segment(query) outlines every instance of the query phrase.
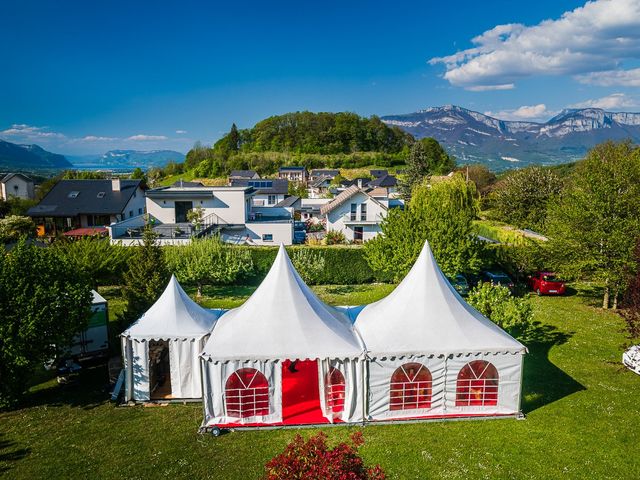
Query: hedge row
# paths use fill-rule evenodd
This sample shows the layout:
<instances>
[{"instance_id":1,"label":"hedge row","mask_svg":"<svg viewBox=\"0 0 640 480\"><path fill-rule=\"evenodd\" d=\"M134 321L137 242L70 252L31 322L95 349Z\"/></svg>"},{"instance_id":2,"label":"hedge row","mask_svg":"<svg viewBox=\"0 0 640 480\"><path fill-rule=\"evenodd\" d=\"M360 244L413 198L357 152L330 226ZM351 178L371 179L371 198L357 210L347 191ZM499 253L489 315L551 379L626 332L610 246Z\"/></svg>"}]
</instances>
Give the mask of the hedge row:
<instances>
[{"instance_id":1,"label":"hedge row","mask_svg":"<svg viewBox=\"0 0 640 480\"><path fill-rule=\"evenodd\" d=\"M290 256L297 249L313 249L322 254L325 264L325 268L323 273L316 283L321 284L339 284L343 285L368 283L374 281L390 281L382 274L378 274L373 271L366 261L362 247L348 246L293 246L286 248ZM251 253L254 265L254 273L249 280L253 282L258 282L264 278L271 266L277 253L277 248L271 247L248 247L237 247L240 248L247 248Z\"/></svg>"}]
</instances>

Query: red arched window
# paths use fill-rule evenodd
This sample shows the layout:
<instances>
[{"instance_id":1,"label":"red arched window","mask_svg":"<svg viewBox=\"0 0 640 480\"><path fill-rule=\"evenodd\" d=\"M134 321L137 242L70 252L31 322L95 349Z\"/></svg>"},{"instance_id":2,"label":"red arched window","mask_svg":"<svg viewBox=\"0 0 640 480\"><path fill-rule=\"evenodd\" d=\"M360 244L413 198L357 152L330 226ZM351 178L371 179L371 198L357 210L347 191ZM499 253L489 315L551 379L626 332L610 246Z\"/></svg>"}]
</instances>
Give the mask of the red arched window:
<instances>
[{"instance_id":1,"label":"red arched window","mask_svg":"<svg viewBox=\"0 0 640 480\"><path fill-rule=\"evenodd\" d=\"M429 370L423 365L419 363L407 363L396 369L391 378L390 391L390 410L405 410L423 408L430 408L431 404L432 384L432 376Z\"/></svg>"},{"instance_id":2,"label":"red arched window","mask_svg":"<svg viewBox=\"0 0 640 480\"><path fill-rule=\"evenodd\" d=\"M244 418L269 414L269 383L265 376L257 370L252 368L244 368L236 371L227 379L225 387L225 402L227 414L229 416Z\"/></svg>"},{"instance_id":3,"label":"red arched window","mask_svg":"<svg viewBox=\"0 0 640 480\"><path fill-rule=\"evenodd\" d=\"M345 380L343 374L337 369L332 367L325 377L325 391L327 411L335 414L340 413L344 410L345 384Z\"/></svg>"},{"instance_id":4,"label":"red arched window","mask_svg":"<svg viewBox=\"0 0 640 480\"><path fill-rule=\"evenodd\" d=\"M497 370L491 363L481 360L476 360L465 365L460 371L457 379L456 402L456 406L493 406L497 405L498 391L498 374Z\"/></svg>"}]
</instances>

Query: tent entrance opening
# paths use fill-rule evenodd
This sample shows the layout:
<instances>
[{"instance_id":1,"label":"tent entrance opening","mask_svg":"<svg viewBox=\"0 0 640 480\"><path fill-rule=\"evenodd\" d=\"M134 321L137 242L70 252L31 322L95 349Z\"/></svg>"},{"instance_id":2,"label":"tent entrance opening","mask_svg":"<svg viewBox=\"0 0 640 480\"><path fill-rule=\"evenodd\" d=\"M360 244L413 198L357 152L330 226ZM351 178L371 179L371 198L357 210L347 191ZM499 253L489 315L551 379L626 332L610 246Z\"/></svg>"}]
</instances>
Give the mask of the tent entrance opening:
<instances>
[{"instance_id":1,"label":"tent entrance opening","mask_svg":"<svg viewBox=\"0 0 640 480\"><path fill-rule=\"evenodd\" d=\"M168 341L161 340L157 341L149 341L149 358L150 362L149 369L150 391L150 399L156 399L171 398L172 391L171 386L169 345Z\"/></svg>"},{"instance_id":2,"label":"tent entrance opening","mask_svg":"<svg viewBox=\"0 0 640 480\"><path fill-rule=\"evenodd\" d=\"M327 419L323 416L320 405L319 392L318 364L316 360L293 361L287 360L282 363L282 407L283 423L288 424L305 424L328 423Z\"/></svg>"}]
</instances>

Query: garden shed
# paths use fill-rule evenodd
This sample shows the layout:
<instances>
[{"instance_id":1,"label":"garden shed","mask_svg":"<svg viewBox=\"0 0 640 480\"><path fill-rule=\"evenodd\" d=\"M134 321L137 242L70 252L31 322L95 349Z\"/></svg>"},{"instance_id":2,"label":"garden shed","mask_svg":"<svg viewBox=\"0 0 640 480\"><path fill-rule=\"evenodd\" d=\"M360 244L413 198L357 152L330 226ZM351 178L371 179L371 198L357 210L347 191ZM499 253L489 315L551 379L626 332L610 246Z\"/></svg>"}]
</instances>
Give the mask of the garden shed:
<instances>
[{"instance_id":1,"label":"garden shed","mask_svg":"<svg viewBox=\"0 0 640 480\"><path fill-rule=\"evenodd\" d=\"M355 319L355 327L367 347L368 373L368 400L367 419L375 421L394 419L518 415L520 410L522 366L525 347L503 330L466 303L451 285L439 268L427 241L411 270L391 294L377 302L365 306Z\"/></svg>"},{"instance_id":2,"label":"garden shed","mask_svg":"<svg viewBox=\"0 0 640 480\"><path fill-rule=\"evenodd\" d=\"M176 399L200 399L202 395L200 365L198 356L210 334L221 312L202 308L187 295L173 275L164 292L151 308L121 335L123 357L125 372L125 400L141 401Z\"/></svg>"},{"instance_id":3,"label":"garden shed","mask_svg":"<svg viewBox=\"0 0 640 480\"><path fill-rule=\"evenodd\" d=\"M204 417L203 427L256 426L276 426L361 421L363 417L364 366L363 362L364 346L345 314L321 301L304 282L294 268L283 246L281 246L272 267L259 287L243 305L221 315L202 353Z\"/></svg>"}]
</instances>

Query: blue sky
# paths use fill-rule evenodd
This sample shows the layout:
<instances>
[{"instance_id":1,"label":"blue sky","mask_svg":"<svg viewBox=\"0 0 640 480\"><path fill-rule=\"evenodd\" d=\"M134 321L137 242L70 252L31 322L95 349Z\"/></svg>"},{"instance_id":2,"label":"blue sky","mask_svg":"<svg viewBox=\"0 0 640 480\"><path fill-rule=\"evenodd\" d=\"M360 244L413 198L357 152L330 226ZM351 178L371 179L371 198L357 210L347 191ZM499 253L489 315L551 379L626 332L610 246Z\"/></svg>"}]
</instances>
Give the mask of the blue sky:
<instances>
[{"instance_id":1,"label":"blue sky","mask_svg":"<svg viewBox=\"0 0 640 480\"><path fill-rule=\"evenodd\" d=\"M233 121L243 129L268 116L296 110L351 111L367 116L403 113L450 103L505 118L544 121L564 107L593 105L615 110L640 110L640 0L555 1L460 1L384 2L308 1L237 2L101 1L1 0L0 33L3 72L0 76L0 139L23 143L36 143L53 151L67 154L100 153L113 148L188 150L196 139L209 144L227 131Z\"/></svg>"}]
</instances>

